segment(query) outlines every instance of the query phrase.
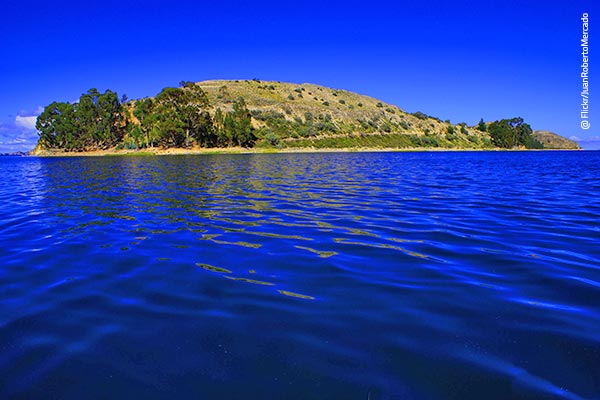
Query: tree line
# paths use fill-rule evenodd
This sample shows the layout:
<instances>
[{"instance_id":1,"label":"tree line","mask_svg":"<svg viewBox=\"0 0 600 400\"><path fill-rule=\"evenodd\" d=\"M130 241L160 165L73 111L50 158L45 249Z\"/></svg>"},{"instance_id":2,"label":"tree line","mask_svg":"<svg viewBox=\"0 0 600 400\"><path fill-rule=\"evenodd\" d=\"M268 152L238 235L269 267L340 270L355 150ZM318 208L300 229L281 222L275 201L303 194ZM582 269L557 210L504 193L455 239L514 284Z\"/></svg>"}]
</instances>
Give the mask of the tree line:
<instances>
[{"instance_id":1,"label":"tree line","mask_svg":"<svg viewBox=\"0 0 600 400\"><path fill-rule=\"evenodd\" d=\"M72 151L77 150L104 149L112 147L119 143L127 131L128 121L126 110L115 92L108 90L101 95L96 89L91 89L82 95L77 103L54 102L47 106L37 119L36 126L39 136L39 145L44 148L58 148Z\"/></svg>"},{"instance_id":2,"label":"tree line","mask_svg":"<svg viewBox=\"0 0 600 400\"><path fill-rule=\"evenodd\" d=\"M119 100L117 93L110 90L101 93L96 89L91 89L80 97L76 103L54 102L47 106L38 118L36 124L39 136L39 145L46 149L63 149L69 151L85 151L109 149L118 146L138 149L158 146L163 147L190 147L194 144L204 147L253 146L256 138L251 122L251 115L242 97L233 102L233 110L225 112L218 108L212 115L210 102L205 92L197 85L191 82L181 82L178 88L171 87L163 89L155 98L147 98L128 102L126 96Z\"/></svg>"}]
</instances>

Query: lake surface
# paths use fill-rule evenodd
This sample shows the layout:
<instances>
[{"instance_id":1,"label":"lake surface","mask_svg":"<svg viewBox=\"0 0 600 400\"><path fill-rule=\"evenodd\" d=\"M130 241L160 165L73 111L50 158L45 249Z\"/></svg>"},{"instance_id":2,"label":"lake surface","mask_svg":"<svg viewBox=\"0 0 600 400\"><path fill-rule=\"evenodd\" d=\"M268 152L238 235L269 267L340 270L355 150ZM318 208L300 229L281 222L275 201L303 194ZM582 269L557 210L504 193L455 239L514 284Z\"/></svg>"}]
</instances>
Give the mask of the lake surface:
<instances>
[{"instance_id":1,"label":"lake surface","mask_svg":"<svg viewBox=\"0 0 600 400\"><path fill-rule=\"evenodd\" d=\"M599 399L600 391L600 152L429 152L420 153L352 153L73 158L0 158L0 398L31 399L174 399Z\"/></svg>"}]
</instances>

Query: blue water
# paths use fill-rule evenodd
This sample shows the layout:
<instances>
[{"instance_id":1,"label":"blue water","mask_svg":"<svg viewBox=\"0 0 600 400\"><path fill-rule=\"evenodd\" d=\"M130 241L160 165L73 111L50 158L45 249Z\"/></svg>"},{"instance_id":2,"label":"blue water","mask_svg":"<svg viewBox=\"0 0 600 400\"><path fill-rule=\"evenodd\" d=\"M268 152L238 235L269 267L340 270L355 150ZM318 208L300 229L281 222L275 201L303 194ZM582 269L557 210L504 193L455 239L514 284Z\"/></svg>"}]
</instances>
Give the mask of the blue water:
<instances>
[{"instance_id":1,"label":"blue water","mask_svg":"<svg viewBox=\"0 0 600 400\"><path fill-rule=\"evenodd\" d=\"M74 158L0 158L0 399L175 399L600 399L600 152L455 152L451 153L347 153Z\"/></svg>"}]
</instances>

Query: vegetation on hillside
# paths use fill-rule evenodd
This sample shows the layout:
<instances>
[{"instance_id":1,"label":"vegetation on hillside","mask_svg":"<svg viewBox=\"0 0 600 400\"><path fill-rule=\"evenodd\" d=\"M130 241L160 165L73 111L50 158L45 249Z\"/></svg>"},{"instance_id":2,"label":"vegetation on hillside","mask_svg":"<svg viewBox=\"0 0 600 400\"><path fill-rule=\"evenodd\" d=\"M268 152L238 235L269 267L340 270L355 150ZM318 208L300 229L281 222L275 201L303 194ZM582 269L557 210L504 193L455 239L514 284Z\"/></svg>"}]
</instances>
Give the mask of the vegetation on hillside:
<instances>
[{"instance_id":1,"label":"vegetation on hillside","mask_svg":"<svg viewBox=\"0 0 600 400\"><path fill-rule=\"evenodd\" d=\"M215 147L314 148L471 148L475 149L496 148L541 148L542 144L531 136L531 128L520 117L485 124L482 119L476 126L469 126L465 123L454 124L421 112L407 113L397 107L366 96L311 84L295 84L276 82L264 82L256 80L232 81L181 82L179 87L164 88L156 97L133 100L121 99L109 89L103 94L92 88L80 97L79 102L69 103L53 102L44 109L36 124L39 134L38 148L72 151L86 151L116 149Z\"/></svg>"}]
</instances>

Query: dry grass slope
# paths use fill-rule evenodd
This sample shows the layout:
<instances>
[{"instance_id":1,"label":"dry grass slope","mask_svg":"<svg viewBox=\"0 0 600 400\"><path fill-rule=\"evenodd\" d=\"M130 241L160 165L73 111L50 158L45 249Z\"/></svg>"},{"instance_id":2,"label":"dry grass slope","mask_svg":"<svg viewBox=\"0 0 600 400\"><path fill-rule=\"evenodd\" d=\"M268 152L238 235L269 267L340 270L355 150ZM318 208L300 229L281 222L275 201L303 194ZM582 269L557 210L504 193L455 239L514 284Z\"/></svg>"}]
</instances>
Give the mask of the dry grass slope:
<instances>
[{"instance_id":1,"label":"dry grass slope","mask_svg":"<svg viewBox=\"0 0 600 400\"><path fill-rule=\"evenodd\" d=\"M351 147L360 146L364 143L369 147L433 147L456 148L491 148L488 135L469 126L451 125L434 118L409 114L394 105L382 102L376 99L344 90L330 88L308 83L298 84L273 81L247 80L211 80L197 83L207 94L214 110L220 108L224 111L232 110L233 101L242 96L253 116L252 122L259 134L274 130L277 135L282 141L284 147L305 147L313 145L320 147L320 142L326 139L330 148L332 138L341 138L335 147L342 147L346 143ZM293 129L284 128L307 126L310 118L326 122L330 127L323 129L306 129L306 134L295 134ZM366 140L373 135L386 137L390 134L390 140ZM342 138L355 138L350 142L344 142ZM400 135L406 136L401 140L394 140Z\"/></svg>"}]
</instances>

